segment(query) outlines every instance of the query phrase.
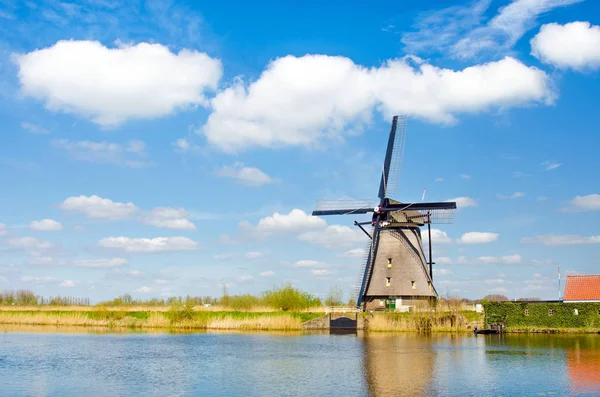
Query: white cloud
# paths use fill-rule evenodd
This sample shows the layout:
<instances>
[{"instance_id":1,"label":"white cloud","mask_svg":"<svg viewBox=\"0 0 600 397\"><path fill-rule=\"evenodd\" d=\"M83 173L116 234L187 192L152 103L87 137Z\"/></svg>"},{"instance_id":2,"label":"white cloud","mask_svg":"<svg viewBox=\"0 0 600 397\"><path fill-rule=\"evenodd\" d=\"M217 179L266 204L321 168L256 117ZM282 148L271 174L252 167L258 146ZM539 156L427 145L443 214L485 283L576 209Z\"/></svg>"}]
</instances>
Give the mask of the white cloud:
<instances>
[{"instance_id":1,"label":"white cloud","mask_svg":"<svg viewBox=\"0 0 600 397\"><path fill-rule=\"evenodd\" d=\"M75 266L81 267L92 268L113 268L122 266L126 264L127 260L123 258L112 258L108 259L97 259L77 260L73 262Z\"/></svg>"},{"instance_id":2,"label":"white cloud","mask_svg":"<svg viewBox=\"0 0 600 397\"><path fill-rule=\"evenodd\" d=\"M48 130L38 125L28 122L22 122L20 125L21 128L30 132L34 134L41 135L48 134L49 132Z\"/></svg>"},{"instance_id":3,"label":"white cloud","mask_svg":"<svg viewBox=\"0 0 600 397\"><path fill-rule=\"evenodd\" d=\"M549 160L541 163L542 167L543 165L546 172L547 171L553 170L561 166L563 164L553 161L549 161Z\"/></svg>"},{"instance_id":4,"label":"white cloud","mask_svg":"<svg viewBox=\"0 0 600 397\"><path fill-rule=\"evenodd\" d=\"M61 287L73 287L75 286L75 282L72 280L64 280L58 285Z\"/></svg>"},{"instance_id":5,"label":"white cloud","mask_svg":"<svg viewBox=\"0 0 600 397\"><path fill-rule=\"evenodd\" d=\"M477 201L469 197L458 197L451 199L450 199L446 201L452 202L456 202L457 206L457 208L464 208L473 206L477 206Z\"/></svg>"},{"instance_id":6,"label":"white cloud","mask_svg":"<svg viewBox=\"0 0 600 397\"><path fill-rule=\"evenodd\" d=\"M45 241L32 237L22 237L10 239L6 241L6 245L18 249L23 249L27 250L36 249L48 249L54 247L52 243Z\"/></svg>"},{"instance_id":7,"label":"white cloud","mask_svg":"<svg viewBox=\"0 0 600 397\"><path fill-rule=\"evenodd\" d=\"M27 262L28 264L33 265L42 265L42 266L55 264L54 259L54 258L49 256L45 256L39 252L29 252L29 258Z\"/></svg>"},{"instance_id":8,"label":"white cloud","mask_svg":"<svg viewBox=\"0 0 600 397\"><path fill-rule=\"evenodd\" d=\"M128 218L139 210L132 202L126 203L113 202L112 200L93 195L88 197L82 195L77 197L75 196L67 198L60 206L63 210L84 214L89 219L119 220Z\"/></svg>"},{"instance_id":9,"label":"white cloud","mask_svg":"<svg viewBox=\"0 0 600 397\"><path fill-rule=\"evenodd\" d=\"M247 275L242 275L237 278L238 281L241 282L248 282L253 280L253 276L246 274Z\"/></svg>"},{"instance_id":10,"label":"white cloud","mask_svg":"<svg viewBox=\"0 0 600 397\"><path fill-rule=\"evenodd\" d=\"M431 231L432 240L432 244L448 244L452 242L452 238L448 237L447 233L442 231L438 229L432 228ZM429 238L429 236L427 232L422 232L421 234L423 243L428 242Z\"/></svg>"},{"instance_id":11,"label":"white cloud","mask_svg":"<svg viewBox=\"0 0 600 397\"><path fill-rule=\"evenodd\" d=\"M460 174L460 176L462 179L469 180L471 179L471 176L467 174Z\"/></svg>"},{"instance_id":12,"label":"white cloud","mask_svg":"<svg viewBox=\"0 0 600 397\"><path fill-rule=\"evenodd\" d=\"M241 222L240 227L245 230L254 231L265 234L280 233L295 233L310 230L326 228L327 223L322 218L308 215L303 211L298 209L294 209L288 214L281 214L276 212L272 215L261 219L255 228L246 222Z\"/></svg>"},{"instance_id":13,"label":"white cloud","mask_svg":"<svg viewBox=\"0 0 600 397\"><path fill-rule=\"evenodd\" d=\"M540 31L531 41L532 54L542 62L564 69L570 68L576 70L583 70L587 69L594 70L600 68L600 26L593 26L588 22L578 21L562 25L555 23L546 24L541 27Z\"/></svg>"},{"instance_id":14,"label":"white cloud","mask_svg":"<svg viewBox=\"0 0 600 397\"><path fill-rule=\"evenodd\" d=\"M512 255L508 255L499 257L495 256L481 256L474 259L473 262L475 264L518 264L522 262L522 257L518 254L514 254Z\"/></svg>"},{"instance_id":15,"label":"white cloud","mask_svg":"<svg viewBox=\"0 0 600 397\"><path fill-rule=\"evenodd\" d=\"M265 254L262 252L248 252L244 254L244 258L249 259L257 259L265 257Z\"/></svg>"},{"instance_id":16,"label":"white cloud","mask_svg":"<svg viewBox=\"0 0 600 397\"><path fill-rule=\"evenodd\" d=\"M345 57L318 55L306 55L301 57L287 56L273 60L257 80L249 84L239 79L230 87L222 91L211 101L212 111L206 123L200 130L211 144L224 151L233 152L252 147L312 146L325 139L359 131L370 121L375 108L387 117L400 113L438 123L455 122L455 114L479 112L494 108L527 105L534 103L551 103L554 98L547 76L542 70L527 66L515 59L508 57L498 61L473 66L460 70L443 69L426 63L415 57L388 60L382 66L368 69Z\"/></svg>"},{"instance_id":17,"label":"white cloud","mask_svg":"<svg viewBox=\"0 0 600 397\"><path fill-rule=\"evenodd\" d=\"M324 229L315 231L311 231L302 233L297 236L298 240L313 244L321 245L327 248L341 248L366 242L366 236L358 229L353 229L347 226L339 225L329 225Z\"/></svg>"},{"instance_id":18,"label":"white cloud","mask_svg":"<svg viewBox=\"0 0 600 397\"><path fill-rule=\"evenodd\" d=\"M265 277L270 277L275 275L275 272L274 272L270 270L266 271L259 273L260 276Z\"/></svg>"},{"instance_id":19,"label":"white cloud","mask_svg":"<svg viewBox=\"0 0 600 397\"><path fill-rule=\"evenodd\" d=\"M175 141L172 144L177 151L185 152L189 150L191 146L187 139L183 138L180 138Z\"/></svg>"},{"instance_id":20,"label":"white cloud","mask_svg":"<svg viewBox=\"0 0 600 397\"><path fill-rule=\"evenodd\" d=\"M113 237L109 237L103 239L98 242L98 245L104 248L108 248L121 250L125 252L136 253L145 253L168 252L183 251L196 250L200 248L200 244L186 237L167 237L145 238Z\"/></svg>"},{"instance_id":21,"label":"white cloud","mask_svg":"<svg viewBox=\"0 0 600 397\"><path fill-rule=\"evenodd\" d=\"M442 276L451 275L454 273L451 270L443 268L439 268L437 269L433 269L434 275Z\"/></svg>"},{"instance_id":22,"label":"white cloud","mask_svg":"<svg viewBox=\"0 0 600 397\"><path fill-rule=\"evenodd\" d=\"M462 244L486 244L497 240L500 235L496 233L482 232L469 232L462 235L458 242Z\"/></svg>"},{"instance_id":23,"label":"white cloud","mask_svg":"<svg viewBox=\"0 0 600 397\"><path fill-rule=\"evenodd\" d=\"M436 178L434 182L438 183L440 182L444 182L444 178Z\"/></svg>"},{"instance_id":24,"label":"white cloud","mask_svg":"<svg viewBox=\"0 0 600 397\"><path fill-rule=\"evenodd\" d=\"M573 199L568 202L570 206L561 210L567 212L588 211L600 211L600 194L591 194L584 196L577 196Z\"/></svg>"},{"instance_id":25,"label":"white cloud","mask_svg":"<svg viewBox=\"0 0 600 397\"><path fill-rule=\"evenodd\" d=\"M183 49L177 54L172 53L167 47L159 44L140 43L135 45L118 44L117 48L108 48L95 41L58 41L54 46L12 56L19 69L18 75L22 94L44 101L47 109L80 115L104 127L116 126L130 119L145 119L165 116L177 110L208 104L203 92L216 89L222 74L222 66L220 61L200 52Z\"/></svg>"},{"instance_id":26,"label":"white cloud","mask_svg":"<svg viewBox=\"0 0 600 397\"><path fill-rule=\"evenodd\" d=\"M153 282L155 284L162 285L166 285L170 283L168 280L160 279L154 279Z\"/></svg>"},{"instance_id":27,"label":"white cloud","mask_svg":"<svg viewBox=\"0 0 600 397\"><path fill-rule=\"evenodd\" d=\"M46 276L37 277L31 276L23 276L22 278L21 276L21 281L28 282L32 282L41 283L53 281L56 279L54 277Z\"/></svg>"},{"instance_id":28,"label":"white cloud","mask_svg":"<svg viewBox=\"0 0 600 397\"><path fill-rule=\"evenodd\" d=\"M37 221L33 221L29 224L29 228L33 230L40 231L59 231L63 229L63 226L58 222L54 220L50 219L42 219L44 220Z\"/></svg>"},{"instance_id":29,"label":"white cloud","mask_svg":"<svg viewBox=\"0 0 600 397\"><path fill-rule=\"evenodd\" d=\"M296 262L295 262L293 266L296 267L322 267L327 266L323 263L318 261L312 260L300 260Z\"/></svg>"},{"instance_id":30,"label":"white cloud","mask_svg":"<svg viewBox=\"0 0 600 397\"><path fill-rule=\"evenodd\" d=\"M490 0L479 0L468 6L454 6L425 14L419 18L416 25L417 31L403 34L402 40L408 52L448 52L452 57L464 59L471 58L485 54L492 56L509 52L512 46L528 31L537 25L537 18L555 8L573 4L583 0L514 0L509 4L500 8L495 16L486 22L485 14L491 2Z\"/></svg>"},{"instance_id":31,"label":"white cloud","mask_svg":"<svg viewBox=\"0 0 600 397\"><path fill-rule=\"evenodd\" d=\"M312 275L317 276L325 276L330 274L330 272L328 270L324 269L316 269L311 271Z\"/></svg>"},{"instance_id":32,"label":"white cloud","mask_svg":"<svg viewBox=\"0 0 600 397\"><path fill-rule=\"evenodd\" d=\"M147 286L143 286L141 287L136 289L135 292L145 293L149 293L153 291L153 289L151 287Z\"/></svg>"},{"instance_id":33,"label":"white cloud","mask_svg":"<svg viewBox=\"0 0 600 397\"><path fill-rule=\"evenodd\" d=\"M6 236L7 235L6 226L5 224L1 223L0 224L0 237Z\"/></svg>"},{"instance_id":34,"label":"white cloud","mask_svg":"<svg viewBox=\"0 0 600 397\"><path fill-rule=\"evenodd\" d=\"M212 257L215 259L220 260L231 259L239 257L239 254L235 253L225 253L223 254L217 254Z\"/></svg>"},{"instance_id":35,"label":"white cloud","mask_svg":"<svg viewBox=\"0 0 600 397\"><path fill-rule=\"evenodd\" d=\"M520 198L525 196L526 194L522 192L516 192L510 195L497 194L496 197L500 199L515 199Z\"/></svg>"},{"instance_id":36,"label":"white cloud","mask_svg":"<svg viewBox=\"0 0 600 397\"><path fill-rule=\"evenodd\" d=\"M525 243L542 244L547 246L570 245L598 244L600 244L600 235L595 236L567 235L558 235L550 234L548 235L539 235L541 236L523 238L520 242Z\"/></svg>"},{"instance_id":37,"label":"white cloud","mask_svg":"<svg viewBox=\"0 0 600 397\"><path fill-rule=\"evenodd\" d=\"M365 254L366 253L364 249L358 248L354 249L352 249L347 251L340 255L340 256L345 257L360 257L362 258Z\"/></svg>"},{"instance_id":38,"label":"white cloud","mask_svg":"<svg viewBox=\"0 0 600 397\"><path fill-rule=\"evenodd\" d=\"M235 179L240 183L250 186L261 186L280 182L279 179L271 177L259 169L254 167L245 167L243 163L236 163L231 166L225 166L218 170L216 174L219 177Z\"/></svg>"},{"instance_id":39,"label":"white cloud","mask_svg":"<svg viewBox=\"0 0 600 397\"><path fill-rule=\"evenodd\" d=\"M146 146L143 141L135 140L131 140L125 145L105 141L101 142L85 141L73 141L65 139L52 140L53 147L60 149L66 150L73 159L77 160L105 164L114 164L132 167L144 167L152 164L142 159L146 154Z\"/></svg>"},{"instance_id":40,"label":"white cloud","mask_svg":"<svg viewBox=\"0 0 600 397\"><path fill-rule=\"evenodd\" d=\"M190 215L184 208L155 207L150 211L143 213L140 218L142 223L149 225L171 229L190 230L196 230L196 226L188 219Z\"/></svg>"}]
</instances>

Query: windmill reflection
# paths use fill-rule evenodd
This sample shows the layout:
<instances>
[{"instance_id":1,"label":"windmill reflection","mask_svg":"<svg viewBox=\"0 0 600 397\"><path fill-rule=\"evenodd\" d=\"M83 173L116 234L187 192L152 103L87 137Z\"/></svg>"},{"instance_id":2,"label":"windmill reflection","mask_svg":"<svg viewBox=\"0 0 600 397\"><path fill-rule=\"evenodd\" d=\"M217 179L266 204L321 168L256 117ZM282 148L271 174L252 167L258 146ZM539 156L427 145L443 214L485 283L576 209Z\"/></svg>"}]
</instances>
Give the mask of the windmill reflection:
<instances>
[{"instance_id":1,"label":"windmill reflection","mask_svg":"<svg viewBox=\"0 0 600 397\"><path fill-rule=\"evenodd\" d=\"M430 342L425 337L414 334L381 334L371 333L363 338L363 364L369 395L376 396L402 396L427 395L433 375L436 356L436 352L431 349Z\"/></svg>"}]
</instances>

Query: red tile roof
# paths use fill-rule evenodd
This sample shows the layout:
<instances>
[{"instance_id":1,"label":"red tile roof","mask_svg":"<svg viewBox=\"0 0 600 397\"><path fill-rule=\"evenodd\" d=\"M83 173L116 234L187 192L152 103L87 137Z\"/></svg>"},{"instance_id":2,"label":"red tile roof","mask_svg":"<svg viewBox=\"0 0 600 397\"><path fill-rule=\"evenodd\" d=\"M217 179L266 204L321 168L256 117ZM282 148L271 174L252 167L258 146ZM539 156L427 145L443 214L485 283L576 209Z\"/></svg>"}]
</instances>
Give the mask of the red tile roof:
<instances>
[{"instance_id":1,"label":"red tile roof","mask_svg":"<svg viewBox=\"0 0 600 397\"><path fill-rule=\"evenodd\" d=\"M596 300L600 301L600 275L573 275L571 276L567 276L566 284L564 292L564 301L577 301Z\"/></svg>"}]
</instances>

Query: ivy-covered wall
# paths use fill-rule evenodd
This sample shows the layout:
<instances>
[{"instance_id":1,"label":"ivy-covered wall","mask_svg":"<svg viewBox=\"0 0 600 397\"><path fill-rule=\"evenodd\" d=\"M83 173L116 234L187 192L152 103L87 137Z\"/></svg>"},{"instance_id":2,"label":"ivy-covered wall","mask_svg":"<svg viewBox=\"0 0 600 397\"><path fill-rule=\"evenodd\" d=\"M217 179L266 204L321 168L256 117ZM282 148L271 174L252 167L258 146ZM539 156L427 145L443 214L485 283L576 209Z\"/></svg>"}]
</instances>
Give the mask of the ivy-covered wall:
<instances>
[{"instance_id":1,"label":"ivy-covered wall","mask_svg":"<svg viewBox=\"0 0 600 397\"><path fill-rule=\"evenodd\" d=\"M484 305L486 326L498 320L492 316L501 316L505 321L506 329L523 327L568 328L600 328L600 302L596 303L566 303L556 302L548 303L542 302L538 303L524 302L486 302ZM579 315L574 315L576 308ZM552 310L552 315L549 315L549 310Z\"/></svg>"}]
</instances>

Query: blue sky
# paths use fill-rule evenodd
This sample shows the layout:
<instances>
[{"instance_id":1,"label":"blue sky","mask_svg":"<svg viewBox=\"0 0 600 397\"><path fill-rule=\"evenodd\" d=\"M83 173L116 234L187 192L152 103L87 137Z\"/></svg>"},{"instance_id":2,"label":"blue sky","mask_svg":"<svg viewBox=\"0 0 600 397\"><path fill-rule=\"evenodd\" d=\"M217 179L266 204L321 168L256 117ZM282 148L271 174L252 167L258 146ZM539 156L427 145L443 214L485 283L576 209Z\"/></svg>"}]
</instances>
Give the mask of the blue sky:
<instances>
[{"instance_id":1,"label":"blue sky","mask_svg":"<svg viewBox=\"0 0 600 397\"><path fill-rule=\"evenodd\" d=\"M600 104L600 5L588 0L380 2L376 4L323 2L231 2L226 5L175 2L125 2L96 0L81 3L0 1L0 187L0 289L30 288L43 295L90 296L94 302L128 292L142 298L182 295L219 295L225 283L231 293L257 293L286 281L322 297L336 284L349 294L357 279L367 238L352 226L353 217L310 218L316 199L375 199L392 114L408 115L406 147L397 200L419 201L425 188L427 201L457 199L459 206L453 225L437 225L433 235L436 285L439 293L474 298L493 292L511 297L557 298L556 267L564 273L597 273L600 268L600 204L597 109Z\"/></svg>"}]
</instances>

